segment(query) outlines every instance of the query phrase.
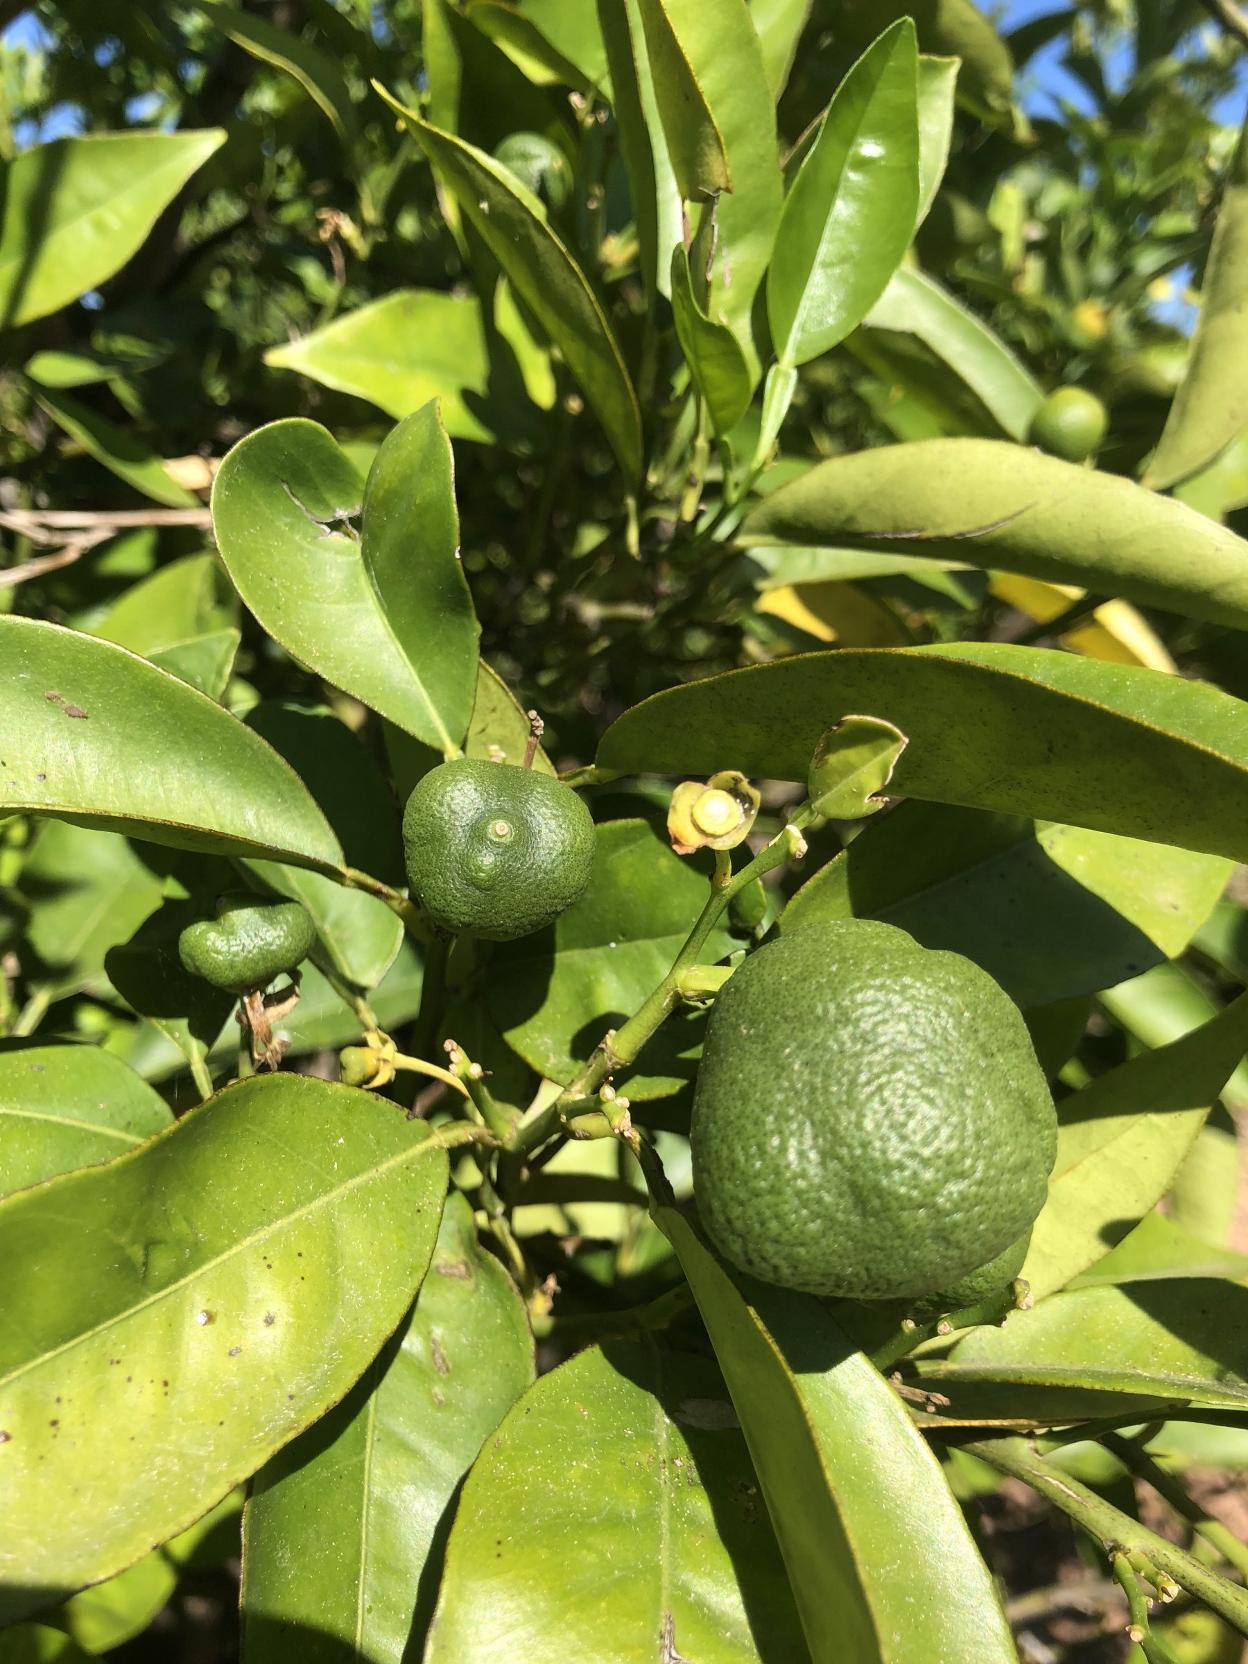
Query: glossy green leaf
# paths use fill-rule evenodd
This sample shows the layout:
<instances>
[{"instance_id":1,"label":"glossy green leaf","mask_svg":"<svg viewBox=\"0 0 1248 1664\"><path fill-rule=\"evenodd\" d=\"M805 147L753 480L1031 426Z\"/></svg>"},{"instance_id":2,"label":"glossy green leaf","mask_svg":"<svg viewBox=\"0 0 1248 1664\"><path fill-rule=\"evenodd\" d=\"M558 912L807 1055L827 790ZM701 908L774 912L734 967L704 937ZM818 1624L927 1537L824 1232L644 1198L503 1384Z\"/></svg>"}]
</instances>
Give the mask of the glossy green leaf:
<instances>
[{"instance_id":1,"label":"glossy green leaf","mask_svg":"<svg viewBox=\"0 0 1248 1664\"><path fill-rule=\"evenodd\" d=\"M581 0L514 0L517 11L547 40L556 52L576 66L587 81L603 86L606 78L606 53L594 8Z\"/></svg>"},{"instance_id":2,"label":"glossy green leaf","mask_svg":"<svg viewBox=\"0 0 1248 1664\"><path fill-rule=\"evenodd\" d=\"M787 193L767 282L767 306L774 349L783 365L798 366L830 349L859 324L883 292L912 238L919 201L919 138L917 104L917 54L913 26L903 19L880 37L851 70L834 97Z\"/></svg>"},{"instance_id":3,"label":"glossy green leaf","mask_svg":"<svg viewBox=\"0 0 1248 1664\"><path fill-rule=\"evenodd\" d=\"M230 854L270 856L330 872L341 866L341 849L319 809L292 771L270 748L214 702L125 649L57 626L15 616L0 617L0 648L6 671L0 686L0 732L8 736L0 770L0 811L25 811L136 834L157 843Z\"/></svg>"},{"instance_id":4,"label":"glossy green leaf","mask_svg":"<svg viewBox=\"0 0 1248 1664\"><path fill-rule=\"evenodd\" d=\"M508 278L516 294L561 352L603 427L628 480L636 479L641 467L641 420L637 399L609 323L582 270L547 221L541 205L509 171L481 151L421 120L383 92L454 194L461 209Z\"/></svg>"},{"instance_id":5,"label":"glossy green leaf","mask_svg":"<svg viewBox=\"0 0 1248 1664\"><path fill-rule=\"evenodd\" d=\"M540 85L557 84L591 95L605 75L605 61L600 38L595 51L589 32L583 37L587 48L585 58L594 62L598 73L589 73L577 62L564 55L527 15L508 0L469 0L467 15L471 22L505 51L508 56L531 81Z\"/></svg>"},{"instance_id":6,"label":"glossy green leaf","mask_svg":"<svg viewBox=\"0 0 1248 1664\"><path fill-rule=\"evenodd\" d=\"M231 612L218 598L218 587L226 588L218 561L212 553L199 553L176 558L125 590L87 632L146 656L233 623Z\"/></svg>"},{"instance_id":7,"label":"glossy green leaf","mask_svg":"<svg viewBox=\"0 0 1248 1664\"><path fill-rule=\"evenodd\" d=\"M829 819L860 820L876 812L884 801L884 789L892 778L896 763L909 740L891 724L869 716L848 715L822 736L813 756L807 780L808 795L815 812Z\"/></svg>"},{"instance_id":8,"label":"glossy green leaf","mask_svg":"<svg viewBox=\"0 0 1248 1664\"><path fill-rule=\"evenodd\" d=\"M1166 1206L1175 1226L1205 1244L1223 1248L1230 1240L1238 1217L1241 1176L1241 1158L1236 1124L1224 1107L1215 1105L1170 1183Z\"/></svg>"},{"instance_id":9,"label":"glossy green leaf","mask_svg":"<svg viewBox=\"0 0 1248 1664\"><path fill-rule=\"evenodd\" d=\"M708 314L729 323L750 360L752 373L757 369L752 324L754 301L772 255L782 206L782 190L774 104L760 44L746 0L695 0L682 6L682 45L724 142L733 191L702 208L694 234L691 262L709 272ZM670 245L658 251L665 270Z\"/></svg>"},{"instance_id":10,"label":"glossy green leaf","mask_svg":"<svg viewBox=\"0 0 1248 1664\"><path fill-rule=\"evenodd\" d=\"M886 289L864 320L865 328L909 334L917 338L964 381L1007 435L1019 441L1025 440L1033 417L1044 397L1043 391L1010 349L983 323L929 277L908 267L895 271Z\"/></svg>"},{"instance_id":11,"label":"glossy green leaf","mask_svg":"<svg viewBox=\"0 0 1248 1664\"><path fill-rule=\"evenodd\" d=\"M3 1634L3 1664L83 1664L92 1656L82 1650L64 1632L42 1624L21 1624L5 1630Z\"/></svg>"},{"instance_id":12,"label":"glossy green leaf","mask_svg":"<svg viewBox=\"0 0 1248 1664\"><path fill-rule=\"evenodd\" d=\"M67 392L45 389L36 395L39 404L67 434L98 462L143 495L158 503L172 507L198 506L199 499L175 482L159 456L126 429L112 422Z\"/></svg>"},{"instance_id":13,"label":"glossy green leaf","mask_svg":"<svg viewBox=\"0 0 1248 1664\"><path fill-rule=\"evenodd\" d=\"M458 558L450 451L431 406L396 427L374 463L367 487L348 457L323 428L300 418L280 421L260 429L234 447L221 466L213 492L213 514L221 554L241 597L269 633L298 658L418 738L445 751L456 748L467 724L475 676L476 626ZM357 538L351 523L371 495L376 526ZM404 462L432 469L428 475L409 475ZM419 510L423 517L415 524L401 518Z\"/></svg>"},{"instance_id":14,"label":"glossy green leaf","mask_svg":"<svg viewBox=\"0 0 1248 1664\"><path fill-rule=\"evenodd\" d=\"M942 438L876 449L828 460L772 494L746 519L742 541L851 545L964 562L1081 586L1211 622L1248 627L1248 542L1180 503L1148 491L1126 479L1075 465L1038 451L988 439Z\"/></svg>"},{"instance_id":15,"label":"glossy green leaf","mask_svg":"<svg viewBox=\"0 0 1248 1664\"><path fill-rule=\"evenodd\" d=\"M1174 488L1174 496L1183 503L1216 520L1224 520L1229 513L1248 506L1248 431L1245 431L1217 456L1211 464L1190 476Z\"/></svg>"},{"instance_id":16,"label":"glossy green leaf","mask_svg":"<svg viewBox=\"0 0 1248 1664\"><path fill-rule=\"evenodd\" d=\"M639 0L656 102L667 141L667 147L682 198L695 202L734 189L724 140L690 59L685 33L701 28L700 12L705 10L709 0Z\"/></svg>"},{"instance_id":17,"label":"glossy green leaf","mask_svg":"<svg viewBox=\"0 0 1248 1664\"><path fill-rule=\"evenodd\" d=\"M152 662L215 701L220 701L230 681L241 638L238 629L228 628L185 640L154 651L149 655Z\"/></svg>"},{"instance_id":18,"label":"glossy green leaf","mask_svg":"<svg viewBox=\"0 0 1248 1664\"><path fill-rule=\"evenodd\" d=\"M249 712L245 721L295 769L321 808L342 846L347 864L391 884L403 884L398 809L388 785L364 746L331 712L263 701ZM319 939L318 955L325 954L333 970L348 983L366 991L379 983L395 958L404 933L401 919L385 902L363 891L349 889L320 874L271 862L251 861L246 864L266 886L303 903L314 921Z\"/></svg>"},{"instance_id":19,"label":"glossy green leaf","mask_svg":"<svg viewBox=\"0 0 1248 1664\"><path fill-rule=\"evenodd\" d=\"M1011 1664L1016 1654L992 1582L937 1461L912 1424L900 1399L813 1298L751 1282L743 1293L681 1213L661 1207L656 1218L677 1249L725 1375L781 1547L814 1664L931 1664L932 1659L975 1659L978 1664ZM927 1552L934 1532L939 1534L941 1552Z\"/></svg>"},{"instance_id":20,"label":"glossy green leaf","mask_svg":"<svg viewBox=\"0 0 1248 1664\"><path fill-rule=\"evenodd\" d=\"M598 826L593 876L586 894L545 931L499 946L493 957L486 996L490 1012L510 1045L542 1075L567 1084L608 1027L619 1027L665 976L708 896L708 882L701 872L677 856L646 821L622 820ZM671 1023L640 1059L640 1072L627 1078L627 1094L636 1101L670 1095L691 1077L701 1024ZM712 933L704 951L705 962L713 962L731 951L732 939L721 929Z\"/></svg>"},{"instance_id":21,"label":"glossy green leaf","mask_svg":"<svg viewBox=\"0 0 1248 1664\"><path fill-rule=\"evenodd\" d=\"M449 1541L442 1590L424 1657L426 1664L514 1664L517 1659L696 1661L701 1664L750 1664L756 1660L803 1664L805 1655L788 1588L740 1433L717 1372L705 1359L622 1344L588 1349L538 1381L503 1421L467 1478Z\"/></svg>"},{"instance_id":22,"label":"glossy green leaf","mask_svg":"<svg viewBox=\"0 0 1248 1664\"><path fill-rule=\"evenodd\" d=\"M438 1241L414 1311L349 1395L326 1420L281 1452L254 1481L244 1523L243 1655L272 1664L334 1664L344 1649L372 1664L397 1664L419 1644L432 1609L454 1494L485 1441L534 1378L533 1343L522 1301L496 1259L480 1250L468 1203L453 1193L445 1211Z\"/></svg>"},{"instance_id":23,"label":"glossy green leaf","mask_svg":"<svg viewBox=\"0 0 1248 1664\"><path fill-rule=\"evenodd\" d=\"M812 0L751 0L750 11L752 20L760 41L766 76L774 97L778 99L787 82L802 34L812 9Z\"/></svg>"},{"instance_id":24,"label":"glossy green leaf","mask_svg":"<svg viewBox=\"0 0 1248 1664\"><path fill-rule=\"evenodd\" d=\"M649 771L694 776L732 767L747 773L802 781L819 735L842 714L865 711L892 722L911 738L892 783L896 795L1035 816L1243 860L1248 848L1248 706L1216 689L1149 670L1095 661L1056 651L995 644L963 644L896 650L843 650L802 655L705 679L654 696L616 720L601 740L598 765L622 773Z\"/></svg>"},{"instance_id":25,"label":"glossy green leaf","mask_svg":"<svg viewBox=\"0 0 1248 1664\"><path fill-rule=\"evenodd\" d=\"M1212 463L1248 427L1248 315L1248 125L1246 121L1228 171L1203 280L1201 308L1186 365L1159 443L1144 473L1145 484L1162 489L1187 479Z\"/></svg>"},{"instance_id":26,"label":"glossy green leaf","mask_svg":"<svg viewBox=\"0 0 1248 1664\"><path fill-rule=\"evenodd\" d=\"M953 134L955 96L958 74L961 66L959 58L920 54L917 66L919 145L918 159L919 177L919 199L915 225L921 224L929 212L941 183L947 165Z\"/></svg>"},{"instance_id":27,"label":"glossy green leaf","mask_svg":"<svg viewBox=\"0 0 1248 1664\"><path fill-rule=\"evenodd\" d=\"M1184 1402L1194 1407L1248 1409L1248 1289L1220 1280L1181 1278L1072 1290L1037 1303L1032 1310L1013 1314L1001 1328L979 1327L959 1343L948 1362L924 1364L924 1381L1030 1383Z\"/></svg>"},{"instance_id":28,"label":"glossy green leaf","mask_svg":"<svg viewBox=\"0 0 1248 1664\"><path fill-rule=\"evenodd\" d=\"M128 936L160 904L162 883L127 840L115 834L50 820L42 825L22 872L22 893L30 909L25 932L31 956L28 970L54 999L84 989L102 993L105 951Z\"/></svg>"},{"instance_id":29,"label":"glossy green leaf","mask_svg":"<svg viewBox=\"0 0 1248 1664\"><path fill-rule=\"evenodd\" d=\"M1198 922L1212 908L1230 870L1223 859L1081 828L912 801L873 824L803 884L781 916L781 931L831 919L875 917L910 932L923 946L960 952L982 966L1024 1007L1041 1006L1102 990L1186 949Z\"/></svg>"},{"instance_id":30,"label":"glossy green leaf","mask_svg":"<svg viewBox=\"0 0 1248 1664\"><path fill-rule=\"evenodd\" d=\"M711 426L718 435L725 436L736 426L749 406L753 389L749 368L737 339L728 327L709 318L694 296L687 254L679 244L671 252L671 298L677 336L697 389L705 403Z\"/></svg>"},{"instance_id":31,"label":"glossy green leaf","mask_svg":"<svg viewBox=\"0 0 1248 1664\"><path fill-rule=\"evenodd\" d=\"M0 226L0 328L12 328L58 310L116 273L141 246L156 219L192 175L226 139L223 129L169 133L104 134L62 138L21 151L4 169Z\"/></svg>"},{"instance_id":32,"label":"glossy green leaf","mask_svg":"<svg viewBox=\"0 0 1248 1664\"><path fill-rule=\"evenodd\" d=\"M1243 1283L1248 1279L1248 1255L1216 1246L1190 1233L1167 1215L1155 1211L1146 1215L1113 1249L1072 1282L1074 1287L1100 1286L1135 1281L1177 1277L1224 1278Z\"/></svg>"},{"instance_id":33,"label":"glossy green leaf","mask_svg":"<svg viewBox=\"0 0 1248 1664\"><path fill-rule=\"evenodd\" d=\"M449 0L421 0L423 66L428 88L427 116L433 125L491 154L509 134L534 131L554 139L560 130L557 105L545 88L536 84L492 36L492 31L482 27ZM448 223L458 234L460 207L454 198L441 198Z\"/></svg>"},{"instance_id":34,"label":"glossy green leaf","mask_svg":"<svg viewBox=\"0 0 1248 1664\"><path fill-rule=\"evenodd\" d=\"M168 348L134 338L128 338L110 351L44 349L34 353L23 367L25 375L44 386L54 388L71 388L108 382L123 376L136 374L164 362L168 356Z\"/></svg>"},{"instance_id":35,"label":"glossy green leaf","mask_svg":"<svg viewBox=\"0 0 1248 1664\"><path fill-rule=\"evenodd\" d=\"M196 0L197 6L220 32L256 59L290 76L301 86L334 127L340 139L349 143L356 124L348 86L336 61L330 55L303 39L293 29L280 27L263 17L237 6L223 4L217 0Z\"/></svg>"},{"instance_id":36,"label":"glossy green leaf","mask_svg":"<svg viewBox=\"0 0 1248 1664\"><path fill-rule=\"evenodd\" d=\"M164 1101L127 1065L99 1047L70 1044L0 1045L0 1196L62 1173L111 1159L166 1128L173 1118Z\"/></svg>"},{"instance_id":37,"label":"glossy green leaf","mask_svg":"<svg viewBox=\"0 0 1248 1664\"><path fill-rule=\"evenodd\" d=\"M1062 1102L1057 1156L1045 1205L1035 1225L1023 1274L1037 1299L1062 1287L1113 1247L1164 1194L1233 1069L1248 1049L1248 993L1207 1024L1170 1045L1128 1060Z\"/></svg>"},{"instance_id":38,"label":"glossy green leaf","mask_svg":"<svg viewBox=\"0 0 1248 1664\"><path fill-rule=\"evenodd\" d=\"M109 1577L191 1522L342 1396L362 1373L413 1298L433 1249L447 1175L446 1155L390 1104L344 1087L285 1075L257 1078L229 1088L137 1152L14 1195L0 1205L4 1264L20 1268L0 1319L0 1448L6 1500L6 1532L0 1548L0 1615L17 1618L57 1591Z\"/></svg>"},{"instance_id":39,"label":"glossy green leaf","mask_svg":"<svg viewBox=\"0 0 1248 1664\"><path fill-rule=\"evenodd\" d=\"M638 0L597 0L598 18L610 68L613 107L637 231L640 272L648 295L670 294L670 254L682 240L682 204L655 99Z\"/></svg>"},{"instance_id":40,"label":"glossy green leaf","mask_svg":"<svg viewBox=\"0 0 1248 1664\"><path fill-rule=\"evenodd\" d=\"M533 344L510 342L485 326L478 297L418 289L398 289L295 340L270 349L264 356L267 365L299 372L328 387L369 400L395 418L405 418L436 397L449 435L481 442L516 439L535 432L533 412L526 413L525 382L545 372L545 357ZM513 362L519 347L526 347L518 363Z\"/></svg>"},{"instance_id":41,"label":"glossy green leaf","mask_svg":"<svg viewBox=\"0 0 1248 1664\"><path fill-rule=\"evenodd\" d=\"M959 101L983 117L998 120L1010 112L1013 84L1013 64L1008 47L975 0L825 0L825 14L830 22L865 47L885 25L906 14L913 19L923 52L959 57L962 62L958 87Z\"/></svg>"}]
</instances>

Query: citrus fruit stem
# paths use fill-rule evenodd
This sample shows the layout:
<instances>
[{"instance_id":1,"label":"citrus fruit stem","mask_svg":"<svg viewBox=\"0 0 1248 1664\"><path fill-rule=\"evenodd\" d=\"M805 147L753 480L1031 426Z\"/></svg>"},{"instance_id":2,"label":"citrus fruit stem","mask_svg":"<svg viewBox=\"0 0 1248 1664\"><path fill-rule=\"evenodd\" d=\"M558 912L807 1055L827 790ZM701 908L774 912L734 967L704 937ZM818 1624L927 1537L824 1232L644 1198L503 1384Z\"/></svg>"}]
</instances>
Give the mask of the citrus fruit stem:
<instances>
[{"instance_id":1,"label":"citrus fruit stem","mask_svg":"<svg viewBox=\"0 0 1248 1664\"><path fill-rule=\"evenodd\" d=\"M1103 1435L1102 1443L1135 1477L1144 1481L1182 1518L1243 1576L1248 1576L1248 1546L1239 1539L1220 1521L1212 1517L1189 1493L1175 1475L1166 1471L1134 1440L1115 1433Z\"/></svg>"},{"instance_id":2,"label":"citrus fruit stem","mask_svg":"<svg viewBox=\"0 0 1248 1664\"><path fill-rule=\"evenodd\" d=\"M1027 1439L1014 1436L972 1441L959 1447L1001 1472L1020 1479L1068 1515L1099 1541L1145 1557L1155 1567L1212 1609L1242 1634L1248 1633L1248 1596L1242 1588L1209 1569L1191 1554L1157 1534L1111 1504L1075 1478L1050 1466Z\"/></svg>"},{"instance_id":3,"label":"citrus fruit stem","mask_svg":"<svg viewBox=\"0 0 1248 1664\"><path fill-rule=\"evenodd\" d=\"M485 1075L481 1065L473 1062L456 1042L448 1038L445 1044L453 1076L476 1108L486 1126L507 1145L511 1142L519 1115L513 1106L501 1103L494 1097L485 1080Z\"/></svg>"}]
</instances>

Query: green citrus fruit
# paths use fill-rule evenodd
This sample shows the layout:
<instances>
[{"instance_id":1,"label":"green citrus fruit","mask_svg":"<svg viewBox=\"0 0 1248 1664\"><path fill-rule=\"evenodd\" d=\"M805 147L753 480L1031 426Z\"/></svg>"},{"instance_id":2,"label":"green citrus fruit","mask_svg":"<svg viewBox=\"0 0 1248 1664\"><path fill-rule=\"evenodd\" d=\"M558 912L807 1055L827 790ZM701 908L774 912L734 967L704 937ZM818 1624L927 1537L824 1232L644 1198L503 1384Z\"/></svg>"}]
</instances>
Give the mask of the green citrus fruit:
<instances>
[{"instance_id":1,"label":"green citrus fruit","mask_svg":"<svg viewBox=\"0 0 1248 1664\"><path fill-rule=\"evenodd\" d=\"M976 1306L1005 1290L1018 1276L1022 1269L1031 1240L1030 1228L994 1258L948 1287L927 1298L923 1303L923 1309L941 1312L954 1312Z\"/></svg>"},{"instance_id":2,"label":"green citrus fruit","mask_svg":"<svg viewBox=\"0 0 1248 1664\"><path fill-rule=\"evenodd\" d=\"M1029 433L1031 443L1067 461L1080 462L1095 452L1105 438L1108 422L1108 412L1099 398L1082 388L1069 386L1057 389L1044 400L1032 420Z\"/></svg>"},{"instance_id":3,"label":"green citrus fruit","mask_svg":"<svg viewBox=\"0 0 1248 1664\"><path fill-rule=\"evenodd\" d=\"M249 892L230 892L218 899L215 919L199 920L183 928L178 941L179 956L185 969L221 989L241 994L264 988L278 976L295 968L309 953L316 939L315 927L305 908L296 901L268 901Z\"/></svg>"},{"instance_id":4,"label":"green citrus fruit","mask_svg":"<svg viewBox=\"0 0 1248 1664\"><path fill-rule=\"evenodd\" d=\"M880 922L851 920L806 926L757 951L728 980L710 1016L694 1097L692 1132L694 1187L705 1228L729 1261L765 1280L822 1295L888 1300L934 1294L992 1260L1028 1229L1043 1204L1057 1139L1053 1103L1020 1013L996 982L969 960L950 952L925 950L903 931Z\"/></svg>"},{"instance_id":5,"label":"green citrus fruit","mask_svg":"<svg viewBox=\"0 0 1248 1664\"><path fill-rule=\"evenodd\" d=\"M452 933L470 932L499 941L522 936L547 926L583 893L590 879L594 852L594 825L584 802L573 790L550 776L509 764L463 758L437 766L419 781L407 802L403 824L406 867L412 893L435 924Z\"/></svg>"},{"instance_id":6,"label":"green citrus fruit","mask_svg":"<svg viewBox=\"0 0 1248 1664\"><path fill-rule=\"evenodd\" d=\"M572 175L566 155L559 147L541 135L529 132L517 132L508 136L494 153L496 158L555 214L568 203L572 188Z\"/></svg>"}]
</instances>

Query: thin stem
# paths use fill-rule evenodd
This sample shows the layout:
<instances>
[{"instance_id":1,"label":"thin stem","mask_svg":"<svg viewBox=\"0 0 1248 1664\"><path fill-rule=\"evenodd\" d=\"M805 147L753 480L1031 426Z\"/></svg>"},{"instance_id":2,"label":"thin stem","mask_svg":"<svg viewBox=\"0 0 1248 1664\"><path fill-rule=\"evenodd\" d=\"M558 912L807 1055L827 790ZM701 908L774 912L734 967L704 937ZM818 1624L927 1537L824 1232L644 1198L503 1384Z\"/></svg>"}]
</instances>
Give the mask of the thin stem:
<instances>
[{"instance_id":1,"label":"thin stem","mask_svg":"<svg viewBox=\"0 0 1248 1664\"><path fill-rule=\"evenodd\" d=\"M35 1032L47 1011L51 1000L51 990L46 987L38 987L31 992L14 1021L10 1032L13 1037L27 1038Z\"/></svg>"},{"instance_id":2,"label":"thin stem","mask_svg":"<svg viewBox=\"0 0 1248 1664\"><path fill-rule=\"evenodd\" d=\"M967 1442L959 1447L1000 1471L1023 1480L1103 1543L1139 1553L1208 1606L1242 1634L1248 1635L1248 1592L1207 1568L1192 1555L1143 1526L1072 1477L1049 1466L1026 1439L1012 1437Z\"/></svg>"},{"instance_id":3,"label":"thin stem","mask_svg":"<svg viewBox=\"0 0 1248 1664\"><path fill-rule=\"evenodd\" d=\"M397 1052L388 1060L396 1070L412 1072L437 1080L449 1086L466 1099L470 1099L471 1095L465 1085L451 1072L435 1064L430 1063L421 1058Z\"/></svg>"},{"instance_id":4,"label":"thin stem","mask_svg":"<svg viewBox=\"0 0 1248 1664\"><path fill-rule=\"evenodd\" d=\"M210 1098L215 1090L211 1074L207 1067L206 1059L197 1052L188 1057L189 1070L196 1088L203 1100Z\"/></svg>"},{"instance_id":5,"label":"thin stem","mask_svg":"<svg viewBox=\"0 0 1248 1664\"><path fill-rule=\"evenodd\" d=\"M1248 1547L1235 1536L1224 1523L1210 1516L1188 1493L1176 1477L1166 1471L1136 1443L1112 1432L1099 1441L1136 1477L1145 1482L1231 1565L1248 1579Z\"/></svg>"},{"instance_id":6,"label":"thin stem","mask_svg":"<svg viewBox=\"0 0 1248 1664\"><path fill-rule=\"evenodd\" d=\"M1132 1565L1131 1557L1120 1550L1116 1550L1110 1555L1111 1567L1115 1580L1127 1599L1129 1619L1127 1630L1128 1638L1143 1651L1147 1664L1178 1664L1175 1656L1161 1638L1152 1631L1148 1608L1148 1599Z\"/></svg>"},{"instance_id":7,"label":"thin stem","mask_svg":"<svg viewBox=\"0 0 1248 1664\"><path fill-rule=\"evenodd\" d=\"M472 1123L459 1122L440 1128L429 1137L427 1142L429 1146L448 1150L466 1145L477 1144L493 1148L499 1148L499 1141L485 1128Z\"/></svg>"},{"instance_id":8,"label":"thin stem","mask_svg":"<svg viewBox=\"0 0 1248 1664\"><path fill-rule=\"evenodd\" d=\"M510 1146L519 1117L515 1109L496 1100L486 1083L483 1069L480 1065L471 1061L458 1043L448 1039L446 1045L454 1080L467 1095L479 1112L485 1124L504 1143Z\"/></svg>"},{"instance_id":9,"label":"thin stem","mask_svg":"<svg viewBox=\"0 0 1248 1664\"><path fill-rule=\"evenodd\" d=\"M362 890L385 902L403 921L410 934L420 942L428 942L432 937L432 928L418 905L393 887L359 869L345 867L331 870L326 874L347 888Z\"/></svg>"},{"instance_id":10,"label":"thin stem","mask_svg":"<svg viewBox=\"0 0 1248 1664\"><path fill-rule=\"evenodd\" d=\"M381 1026L375 1014L365 998L354 989L331 968L321 969L321 974L335 993L356 1017L364 1031L380 1031Z\"/></svg>"},{"instance_id":11,"label":"thin stem","mask_svg":"<svg viewBox=\"0 0 1248 1664\"><path fill-rule=\"evenodd\" d=\"M563 1317L554 1317L533 1326L540 1339L549 1336L561 1339L574 1339L579 1346L600 1338L651 1333L663 1329L695 1304L689 1285L682 1283L646 1304L622 1310L571 1314Z\"/></svg>"}]
</instances>

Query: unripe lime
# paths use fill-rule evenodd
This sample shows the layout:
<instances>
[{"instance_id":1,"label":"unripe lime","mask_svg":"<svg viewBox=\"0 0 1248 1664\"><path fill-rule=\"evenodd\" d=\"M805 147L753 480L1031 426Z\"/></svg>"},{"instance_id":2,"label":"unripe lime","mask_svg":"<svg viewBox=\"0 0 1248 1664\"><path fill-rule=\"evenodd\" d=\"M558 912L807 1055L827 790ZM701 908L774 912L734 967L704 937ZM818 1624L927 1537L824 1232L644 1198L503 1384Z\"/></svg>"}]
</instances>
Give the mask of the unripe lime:
<instances>
[{"instance_id":1,"label":"unripe lime","mask_svg":"<svg viewBox=\"0 0 1248 1664\"><path fill-rule=\"evenodd\" d=\"M217 903L217 918L196 921L182 929L178 942L179 957L186 970L221 989L240 994L264 988L278 976L295 968L309 953L316 940L315 928L305 908L296 901L270 901L246 891L224 894Z\"/></svg>"},{"instance_id":2,"label":"unripe lime","mask_svg":"<svg viewBox=\"0 0 1248 1664\"><path fill-rule=\"evenodd\" d=\"M566 155L558 146L538 133L518 132L508 136L494 153L496 160L501 163L554 213L561 211L568 202L572 188L572 175Z\"/></svg>"},{"instance_id":3,"label":"unripe lime","mask_svg":"<svg viewBox=\"0 0 1248 1664\"><path fill-rule=\"evenodd\" d=\"M1069 386L1056 389L1042 403L1032 420L1029 433L1030 442L1059 457L1071 462L1081 462L1094 453L1103 441L1107 430L1108 416L1106 408L1099 398L1082 388Z\"/></svg>"},{"instance_id":4,"label":"unripe lime","mask_svg":"<svg viewBox=\"0 0 1248 1664\"><path fill-rule=\"evenodd\" d=\"M728 1260L765 1280L821 1295L882 1300L930 1295L953 1285L1000 1254L1029 1228L1043 1204L1056 1146L1056 1119L1048 1089L1018 1010L991 977L959 954L922 949L908 934L881 922L848 920L802 927L750 956L721 991L710 1017L694 1096L692 1142L695 1195L707 1230Z\"/></svg>"},{"instance_id":5,"label":"unripe lime","mask_svg":"<svg viewBox=\"0 0 1248 1664\"><path fill-rule=\"evenodd\" d=\"M437 766L419 781L407 802L403 824L406 867L412 892L433 922L451 933L470 932L500 941L526 935L549 924L584 892L591 874L595 843L592 819L581 797L553 777L509 764L462 758Z\"/></svg>"},{"instance_id":6,"label":"unripe lime","mask_svg":"<svg viewBox=\"0 0 1248 1664\"><path fill-rule=\"evenodd\" d=\"M940 1312L954 1312L976 1306L1005 1290L1020 1274L1030 1245L1031 1233L1030 1228L995 1257L948 1287L927 1298L923 1303L924 1309Z\"/></svg>"}]
</instances>

